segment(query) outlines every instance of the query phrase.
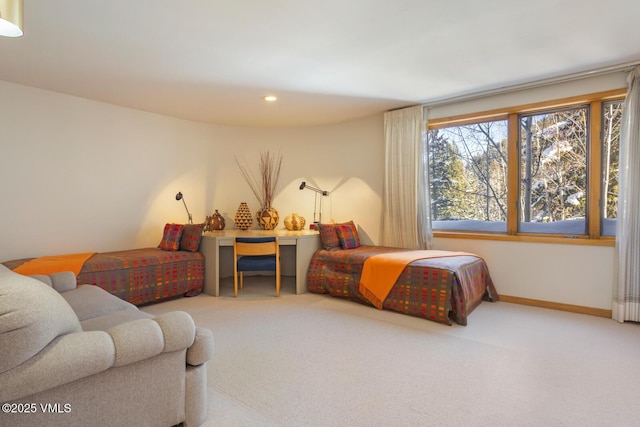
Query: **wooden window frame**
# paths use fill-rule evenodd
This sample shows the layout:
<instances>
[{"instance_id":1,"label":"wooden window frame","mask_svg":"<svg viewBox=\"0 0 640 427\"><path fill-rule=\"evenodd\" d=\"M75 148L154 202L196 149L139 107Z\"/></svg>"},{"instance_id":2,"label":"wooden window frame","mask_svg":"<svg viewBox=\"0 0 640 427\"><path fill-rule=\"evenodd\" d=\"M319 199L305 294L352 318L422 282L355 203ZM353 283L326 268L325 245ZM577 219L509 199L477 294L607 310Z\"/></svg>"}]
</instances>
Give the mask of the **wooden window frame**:
<instances>
[{"instance_id":1,"label":"wooden window frame","mask_svg":"<svg viewBox=\"0 0 640 427\"><path fill-rule=\"evenodd\" d=\"M527 104L475 113L429 120L428 129L432 130L446 127L477 123L495 120L507 120L508 124L507 160L508 178L507 201L507 233L495 233L468 231L434 230L434 237L463 238L482 240L495 240L603 246L615 246L615 236L601 236L601 223L600 212L602 160L602 102L625 99L626 88L612 90L542 102ZM520 183L518 139L519 127L519 115L563 108L579 107L585 105L589 106L589 137L587 143L587 171L588 201L586 212L587 235L576 235L525 233L518 232L519 188Z\"/></svg>"}]
</instances>

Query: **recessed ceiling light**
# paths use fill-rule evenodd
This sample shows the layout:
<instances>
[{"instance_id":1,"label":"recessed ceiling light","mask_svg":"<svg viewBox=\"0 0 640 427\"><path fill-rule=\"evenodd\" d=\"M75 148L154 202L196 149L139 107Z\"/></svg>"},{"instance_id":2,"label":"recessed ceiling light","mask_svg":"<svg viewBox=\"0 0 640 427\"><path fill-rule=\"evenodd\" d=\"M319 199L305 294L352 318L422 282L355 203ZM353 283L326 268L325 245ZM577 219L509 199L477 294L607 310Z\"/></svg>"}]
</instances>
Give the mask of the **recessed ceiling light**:
<instances>
[{"instance_id":1,"label":"recessed ceiling light","mask_svg":"<svg viewBox=\"0 0 640 427\"><path fill-rule=\"evenodd\" d=\"M272 95L268 95L270 96L265 96L263 99L268 102L273 102L277 101L277 97Z\"/></svg>"}]
</instances>

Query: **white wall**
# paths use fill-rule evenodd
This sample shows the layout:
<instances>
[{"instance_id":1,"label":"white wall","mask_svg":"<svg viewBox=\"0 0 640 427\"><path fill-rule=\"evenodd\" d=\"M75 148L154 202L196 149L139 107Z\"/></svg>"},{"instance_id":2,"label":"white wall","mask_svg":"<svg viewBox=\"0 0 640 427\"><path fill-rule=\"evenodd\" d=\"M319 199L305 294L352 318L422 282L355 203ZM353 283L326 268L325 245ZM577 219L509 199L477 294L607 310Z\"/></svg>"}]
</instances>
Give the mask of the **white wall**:
<instances>
[{"instance_id":1,"label":"white wall","mask_svg":"<svg viewBox=\"0 0 640 427\"><path fill-rule=\"evenodd\" d=\"M283 154L283 163L279 186L281 190L274 199L274 207L279 211L281 219L294 212L303 216L308 224L312 222L316 193L307 189L299 190L300 182L305 181L310 185L329 192L329 196L322 198L322 222L333 220L341 222L353 219L359 227L364 242L370 243L379 242L384 164L383 122L381 114L363 119L334 125L285 129L259 128L215 128L216 138L212 143L215 147L212 162L211 178L213 195L210 208L219 210L225 217L227 225L233 224L233 218L240 202L246 201L253 212L259 209L258 203L240 173L233 156L245 159L249 165L258 165L260 152L268 149Z\"/></svg>"},{"instance_id":2,"label":"white wall","mask_svg":"<svg viewBox=\"0 0 640 427\"><path fill-rule=\"evenodd\" d=\"M240 202L246 201L255 212L258 204L234 163L234 155L243 156L250 164L257 164L261 150L282 151L284 157L280 189L273 203L283 217L293 211L312 221L315 192L297 189L302 180L332 193L323 202L323 220L356 221L364 243L380 244L382 189L384 166L383 115L333 125L290 129L239 128L209 125L165 117L0 81L0 192L3 201L0 211L0 260L85 251L105 251L157 245L165 222L186 222L186 212L174 195L181 190L197 223L217 209L226 216L228 227L233 227L233 217ZM498 290L501 294L607 309L611 307L614 248L438 238L436 248L473 251L485 257ZM624 73L561 85L430 109L429 117L434 118L585 93L624 87Z\"/></svg>"},{"instance_id":3,"label":"white wall","mask_svg":"<svg viewBox=\"0 0 640 427\"><path fill-rule=\"evenodd\" d=\"M471 252L483 257L486 261L492 278L499 294L610 310L612 298L614 248L598 246L566 245L449 238L435 238L434 247L439 249Z\"/></svg>"},{"instance_id":4,"label":"white wall","mask_svg":"<svg viewBox=\"0 0 640 427\"><path fill-rule=\"evenodd\" d=\"M371 243L378 240L383 166L382 115L330 126L283 130L224 127L185 121L0 81L0 193L3 199L0 214L0 260L75 252L115 250L158 245L165 222L186 222L187 216L182 203L175 200L175 193L182 191L195 222L201 222L217 208L227 217L227 227L233 227L233 217L240 202L246 201L255 212L258 204L234 163L234 155L242 155L249 163L257 166L260 150L281 150L284 156L280 189L273 204L283 217L294 211L312 221L314 192L297 190L301 180L305 180L332 192L323 202L323 220L333 218L338 221L353 219L360 225L366 240Z\"/></svg>"},{"instance_id":5,"label":"white wall","mask_svg":"<svg viewBox=\"0 0 640 427\"><path fill-rule=\"evenodd\" d=\"M474 113L512 106L518 106L542 102L607 91L626 87L627 72L614 72L560 83L544 85L536 88L514 91L507 91L501 94L476 98L465 101L449 103L443 103L428 108L428 118L433 119Z\"/></svg>"}]
</instances>

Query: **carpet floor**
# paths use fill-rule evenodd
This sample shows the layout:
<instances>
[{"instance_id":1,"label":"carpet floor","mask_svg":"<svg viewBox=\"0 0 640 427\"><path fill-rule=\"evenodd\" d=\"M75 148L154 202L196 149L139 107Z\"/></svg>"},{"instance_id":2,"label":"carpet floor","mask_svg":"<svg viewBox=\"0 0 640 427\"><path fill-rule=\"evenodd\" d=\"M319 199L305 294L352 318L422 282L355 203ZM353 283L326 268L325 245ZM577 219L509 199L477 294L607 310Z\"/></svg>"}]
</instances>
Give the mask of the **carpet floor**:
<instances>
[{"instance_id":1,"label":"carpet floor","mask_svg":"<svg viewBox=\"0 0 640 427\"><path fill-rule=\"evenodd\" d=\"M295 295L293 281L284 277L281 297L275 298L273 277L246 278L244 290L234 299L232 281L222 280L220 298L202 295L144 307L144 311L155 314L182 309L191 314L197 325L211 329L215 338L215 353L208 365L209 411L205 426L592 426L640 426L638 399L640 389L640 324L619 324L609 319L499 302L484 302L470 315L468 326L446 326L422 319L376 309L324 295L309 294Z\"/></svg>"}]
</instances>

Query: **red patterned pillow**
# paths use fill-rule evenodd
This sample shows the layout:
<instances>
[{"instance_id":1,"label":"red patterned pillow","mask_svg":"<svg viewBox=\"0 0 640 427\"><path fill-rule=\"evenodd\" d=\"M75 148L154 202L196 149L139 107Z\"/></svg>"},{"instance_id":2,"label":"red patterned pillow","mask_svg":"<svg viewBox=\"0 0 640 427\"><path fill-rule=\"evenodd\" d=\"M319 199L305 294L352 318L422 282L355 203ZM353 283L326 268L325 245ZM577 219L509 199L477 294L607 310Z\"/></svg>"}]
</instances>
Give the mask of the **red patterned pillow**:
<instances>
[{"instance_id":1,"label":"red patterned pillow","mask_svg":"<svg viewBox=\"0 0 640 427\"><path fill-rule=\"evenodd\" d=\"M343 249L352 249L356 248L360 246L360 242L356 227L352 220L350 222L342 224L338 224L336 227L336 232L339 238L340 244Z\"/></svg>"},{"instance_id":2,"label":"red patterned pillow","mask_svg":"<svg viewBox=\"0 0 640 427\"><path fill-rule=\"evenodd\" d=\"M319 224L319 230L321 242L325 250L331 250L336 248L340 248L340 242L337 233L336 228L336 224Z\"/></svg>"},{"instance_id":3,"label":"red patterned pillow","mask_svg":"<svg viewBox=\"0 0 640 427\"><path fill-rule=\"evenodd\" d=\"M179 250L194 252L198 251L199 246L202 236L203 228L204 228L203 224L186 224L183 228L181 240L180 241Z\"/></svg>"},{"instance_id":4,"label":"red patterned pillow","mask_svg":"<svg viewBox=\"0 0 640 427\"><path fill-rule=\"evenodd\" d=\"M176 251L179 249L183 230L184 226L181 224L171 224L167 223L164 228L163 237L158 247L163 250L172 251Z\"/></svg>"}]
</instances>

